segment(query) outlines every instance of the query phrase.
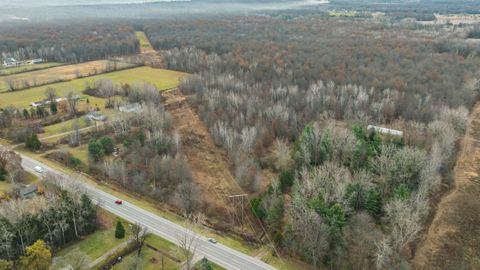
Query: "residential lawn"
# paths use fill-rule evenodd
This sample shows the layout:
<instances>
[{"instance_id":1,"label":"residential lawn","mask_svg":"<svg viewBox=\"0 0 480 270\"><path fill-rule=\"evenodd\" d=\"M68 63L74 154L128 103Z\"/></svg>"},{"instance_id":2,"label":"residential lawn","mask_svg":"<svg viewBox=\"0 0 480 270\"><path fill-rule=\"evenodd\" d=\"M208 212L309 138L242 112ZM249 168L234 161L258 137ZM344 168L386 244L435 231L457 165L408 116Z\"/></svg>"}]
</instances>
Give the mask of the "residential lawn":
<instances>
[{"instance_id":1,"label":"residential lawn","mask_svg":"<svg viewBox=\"0 0 480 270\"><path fill-rule=\"evenodd\" d=\"M116 110L114 109L106 109L105 106L107 99L84 95L78 104L78 111L86 111L97 110L101 113L108 117L113 117ZM44 127L44 133L40 134L40 138L48 137L72 131L74 130L73 125L76 119L71 119L66 121L52 125ZM78 118L79 129L80 129L95 125L95 123L88 121L85 116L83 116ZM120 97L115 97L118 103L123 99ZM55 137L50 141L55 141L59 139L59 137Z\"/></svg>"},{"instance_id":2,"label":"residential lawn","mask_svg":"<svg viewBox=\"0 0 480 270\"><path fill-rule=\"evenodd\" d=\"M0 76L3 75L10 75L12 74L24 72L38 70L63 65L63 63L49 62L48 63L44 63L29 65L16 67L8 68L0 68Z\"/></svg>"},{"instance_id":3,"label":"residential lawn","mask_svg":"<svg viewBox=\"0 0 480 270\"><path fill-rule=\"evenodd\" d=\"M181 260L185 260L186 258L182 253L182 252L181 248L172 243L167 240L156 235L151 234L148 238L147 237L146 243L160 250L164 251L172 256Z\"/></svg>"},{"instance_id":4,"label":"residential lawn","mask_svg":"<svg viewBox=\"0 0 480 270\"><path fill-rule=\"evenodd\" d=\"M72 148L70 149L70 153L75 157L82 161L82 163L87 164L88 164L88 147L87 143L84 144L78 147Z\"/></svg>"},{"instance_id":5,"label":"residential lawn","mask_svg":"<svg viewBox=\"0 0 480 270\"><path fill-rule=\"evenodd\" d=\"M84 239L76 243L71 245L64 249L58 252L57 257L64 256L70 252L78 248L82 252L86 254L90 259L91 262L98 258L115 247L128 239L128 225L124 222L124 226L126 230L126 234L125 238L121 239L116 239L114 235L115 226L109 229L99 230L89 235Z\"/></svg>"},{"instance_id":6,"label":"residential lawn","mask_svg":"<svg viewBox=\"0 0 480 270\"><path fill-rule=\"evenodd\" d=\"M139 269L153 270L162 269L162 256L164 264L163 266L165 270L176 269L180 269L178 263L171 259L159 253L154 250L144 246L140 258L143 267ZM162 251L167 253L172 256L181 260L182 261L186 259L181 253L181 249L172 243L158 236L154 235L151 235L147 238L146 243ZM134 252L126 257L123 262L114 266L113 269L118 270L127 270L131 264L137 258L137 254L138 253Z\"/></svg>"},{"instance_id":7,"label":"residential lawn","mask_svg":"<svg viewBox=\"0 0 480 270\"><path fill-rule=\"evenodd\" d=\"M135 269L154 270L163 270L161 269L170 270L176 270L181 268L176 262L165 256L163 256L155 251L147 247L144 247L141 254L139 258L141 260L141 264L140 268ZM126 257L124 259L121 263L115 265L112 269L115 270L128 270L132 269L131 266L133 262L137 259L137 253L133 252ZM163 267L162 264L162 256L163 258Z\"/></svg>"},{"instance_id":8,"label":"residential lawn","mask_svg":"<svg viewBox=\"0 0 480 270\"><path fill-rule=\"evenodd\" d=\"M131 84L140 83L146 83L153 84L161 90L172 88L178 86L180 78L188 75L185 73L161 69L155 69L148 67L141 67L131 69L108 73L74 80L66 82L57 83L13 92L4 92L0 93L0 107L13 106L20 108L24 108L29 106L31 102L38 101L45 99L45 90L50 87L56 89L58 97L59 96L65 97L69 91L73 91L76 94L81 95L86 83L92 83L95 81L103 78L112 80L118 83L127 83ZM92 99L90 104L94 106ZM93 97L88 98L93 99Z\"/></svg>"},{"instance_id":9,"label":"residential lawn","mask_svg":"<svg viewBox=\"0 0 480 270\"><path fill-rule=\"evenodd\" d=\"M46 137L51 136L57 134L68 132L73 130L73 124L76 120L76 119L72 119L70 120L45 127L44 128L45 133L41 134L41 137ZM77 119L79 128L79 129L84 128L89 126L90 124L86 118L85 117L81 117Z\"/></svg>"},{"instance_id":10,"label":"residential lawn","mask_svg":"<svg viewBox=\"0 0 480 270\"><path fill-rule=\"evenodd\" d=\"M37 181L38 183L38 177L29 172L25 172L25 181L23 184L29 185L31 184L35 184ZM3 181L0 181L0 192L7 193L12 191L12 185L11 185L9 180L7 179Z\"/></svg>"},{"instance_id":11,"label":"residential lawn","mask_svg":"<svg viewBox=\"0 0 480 270\"><path fill-rule=\"evenodd\" d=\"M140 43L140 49L142 53L152 51L154 50L148 38L145 33L141 31L137 31L136 33L135 31L136 36Z\"/></svg>"},{"instance_id":12,"label":"residential lawn","mask_svg":"<svg viewBox=\"0 0 480 270\"><path fill-rule=\"evenodd\" d=\"M11 186L9 181L7 180L3 180L5 181L0 181L0 192L1 192L5 193L10 191L11 190Z\"/></svg>"}]
</instances>

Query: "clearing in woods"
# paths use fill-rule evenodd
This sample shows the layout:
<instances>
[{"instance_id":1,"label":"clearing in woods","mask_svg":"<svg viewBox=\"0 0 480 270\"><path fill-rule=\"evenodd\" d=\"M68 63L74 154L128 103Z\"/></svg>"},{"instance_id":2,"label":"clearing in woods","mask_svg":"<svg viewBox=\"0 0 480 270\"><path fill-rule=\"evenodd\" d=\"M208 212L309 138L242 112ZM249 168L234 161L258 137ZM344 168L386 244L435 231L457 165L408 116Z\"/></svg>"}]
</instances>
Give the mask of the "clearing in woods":
<instances>
[{"instance_id":1,"label":"clearing in woods","mask_svg":"<svg viewBox=\"0 0 480 270\"><path fill-rule=\"evenodd\" d=\"M137 31L136 33L135 31L136 36L140 43L140 51L142 54L146 53L150 53L155 52L155 51L148 38L145 33L141 31Z\"/></svg>"},{"instance_id":2,"label":"clearing in woods","mask_svg":"<svg viewBox=\"0 0 480 270\"><path fill-rule=\"evenodd\" d=\"M175 123L175 127L181 136L183 148L182 150L192 171L195 180L201 192L204 203L204 210L208 217L213 219L209 220L210 223L225 223L225 215L233 217L237 214L232 213L232 203L228 203L228 196L236 194L240 194L244 193L230 172L228 160L224 151L213 143L207 128L190 106L183 95L177 90L173 90L165 93L167 110L172 116Z\"/></svg>"},{"instance_id":3,"label":"clearing in woods","mask_svg":"<svg viewBox=\"0 0 480 270\"><path fill-rule=\"evenodd\" d=\"M422 242L418 245L414 260L415 269L480 269L480 146L480 102L474 108L470 116L467 131L463 140L456 166L454 171L455 187L443 197L437 207L435 216Z\"/></svg>"},{"instance_id":4,"label":"clearing in woods","mask_svg":"<svg viewBox=\"0 0 480 270\"><path fill-rule=\"evenodd\" d=\"M0 93L0 108L2 107L13 106L19 108L24 108L29 106L31 102L40 101L46 98L45 93L46 89L50 87L55 89L58 96L62 97L66 96L69 91L73 91L76 95L81 95L86 83L92 83L97 80L102 79L109 79L115 82L124 84L147 83L155 85L158 89L162 90L177 87L180 79L187 75L186 73L161 69L156 69L148 67L141 67L108 73L74 80L66 82L51 84L39 87L30 88L30 89L11 92L6 92Z\"/></svg>"},{"instance_id":5,"label":"clearing in woods","mask_svg":"<svg viewBox=\"0 0 480 270\"><path fill-rule=\"evenodd\" d=\"M42 85L55 82L72 80L78 77L84 77L102 73L109 69L123 69L131 66L130 64L105 60L96 60L98 61L84 62L86 63L59 66L40 70L0 77L0 92L7 91L8 87L7 82L13 83L17 88L22 86L27 82L29 86Z\"/></svg>"}]
</instances>

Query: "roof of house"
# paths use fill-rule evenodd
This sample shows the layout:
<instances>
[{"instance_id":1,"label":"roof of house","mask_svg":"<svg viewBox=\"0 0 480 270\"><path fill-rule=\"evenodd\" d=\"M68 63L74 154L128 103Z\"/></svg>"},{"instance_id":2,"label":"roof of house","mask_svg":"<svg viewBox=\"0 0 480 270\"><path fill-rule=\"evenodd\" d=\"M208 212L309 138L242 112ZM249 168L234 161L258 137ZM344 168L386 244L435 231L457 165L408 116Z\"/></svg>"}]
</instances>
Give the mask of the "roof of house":
<instances>
[{"instance_id":1,"label":"roof of house","mask_svg":"<svg viewBox=\"0 0 480 270\"><path fill-rule=\"evenodd\" d=\"M134 104L129 104L118 107L121 112L138 112L141 108L140 104L138 103L132 103Z\"/></svg>"},{"instance_id":2,"label":"roof of house","mask_svg":"<svg viewBox=\"0 0 480 270\"><path fill-rule=\"evenodd\" d=\"M399 136L403 136L403 132L402 131L386 128L370 125L368 125L367 129L371 130L372 129L376 132L377 132L388 135Z\"/></svg>"},{"instance_id":3,"label":"roof of house","mask_svg":"<svg viewBox=\"0 0 480 270\"><path fill-rule=\"evenodd\" d=\"M5 57L4 62L10 63L15 62L17 61L13 58L6 58Z\"/></svg>"},{"instance_id":4,"label":"roof of house","mask_svg":"<svg viewBox=\"0 0 480 270\"><path fill-rule=\"evenodd\" d=\"M92 119L98 121L104 121L108 118L106 116L98 112L90 112L85 116L89 119Z\"/></svg>"}]
</instances>

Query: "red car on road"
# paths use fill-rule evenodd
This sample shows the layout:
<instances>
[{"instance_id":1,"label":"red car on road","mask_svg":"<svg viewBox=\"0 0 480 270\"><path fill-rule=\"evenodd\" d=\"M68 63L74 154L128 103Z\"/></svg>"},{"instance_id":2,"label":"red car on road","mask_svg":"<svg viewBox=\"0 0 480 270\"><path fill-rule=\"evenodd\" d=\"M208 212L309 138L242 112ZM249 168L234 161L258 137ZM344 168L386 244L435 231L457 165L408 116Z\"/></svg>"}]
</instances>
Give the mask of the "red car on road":
<instances>
[{"instance_id":1,"label":"red car on road","mask_svg":"<svg viewBox=\"0 0 480 270\"><path fill-rule=\"evenodd\" d=\"M119 205L122 205L123 201L121 200L116 200L115 203Z\"/></svg>"}]
</instances>

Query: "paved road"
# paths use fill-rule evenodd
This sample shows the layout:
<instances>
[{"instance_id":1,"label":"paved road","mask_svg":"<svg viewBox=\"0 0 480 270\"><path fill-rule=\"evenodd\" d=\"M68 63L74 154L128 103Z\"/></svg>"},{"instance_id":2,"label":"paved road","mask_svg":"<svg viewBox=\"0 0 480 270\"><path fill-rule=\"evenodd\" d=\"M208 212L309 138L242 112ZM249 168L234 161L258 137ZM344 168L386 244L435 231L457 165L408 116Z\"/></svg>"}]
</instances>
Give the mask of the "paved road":
<instances>
[{"instance_id":1,"label":"paved road","mask_svg":"<svg viewBox=\"0 0 480 270\"><path fill-rule=\"evenodd\" d=\"M123 218L132 222L138 222L147 227L149 231L179 245L179 240L187 235L197 237L197 254L206 257L210 260L228 269L237 270L274 270L275 268L259 260L225 246L219 243L215 244L208 242L207 238L195 234L191 231L177 224L160 217L128 202L124 200L123 205L114 204L117 198L86 183L82 183L85 189L92 199L98 202L101 207ZM45 165L38 161L24 155L22 155L22 166L27 170L38 175L34 170L34 166L40 166L47 172L63 176L67 176Z\"/></svg>"}]
</instances>

